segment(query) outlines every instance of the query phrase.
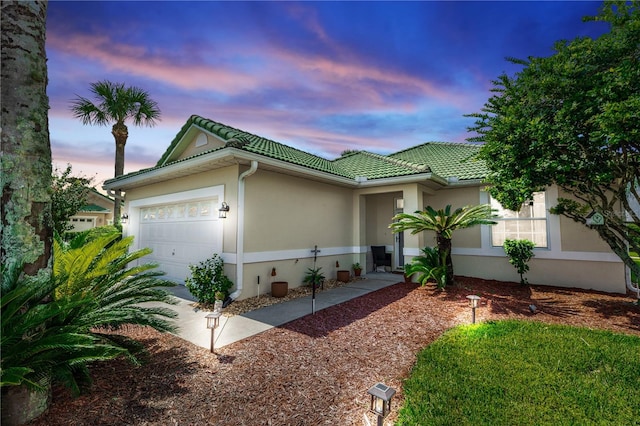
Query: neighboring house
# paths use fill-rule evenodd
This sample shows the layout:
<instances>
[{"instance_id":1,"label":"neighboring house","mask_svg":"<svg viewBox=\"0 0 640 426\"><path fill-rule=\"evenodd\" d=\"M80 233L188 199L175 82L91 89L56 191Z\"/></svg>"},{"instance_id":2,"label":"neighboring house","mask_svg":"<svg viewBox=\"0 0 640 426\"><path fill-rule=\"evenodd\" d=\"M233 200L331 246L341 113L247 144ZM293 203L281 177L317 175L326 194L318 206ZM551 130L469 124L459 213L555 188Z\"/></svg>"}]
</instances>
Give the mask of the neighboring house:
<instances>
[{"instance_id":1,"label":"neighboring house","mask_svg":"<svg viewBox=\"0 0 640 426\"><path fill-rule=\"evenodd\" d=\"M413 212L429 205L437 209L450 203L454 208L488 202L501 210L500 224L494 227L484 226L457 231L452 238L455 274L501 280L518 281L519 275L509 263L501 246L505 238L529 238L538 244L528 277L531 283L602 290L612 292L625 292L625 267L596 233L563 217L549 214L548 210L560 194L555 186L537 195L518 213L505 211L489 197L482 183L487 171L483 163L472 159L480 147L474 144L427 143L386 156L363 151L352 152L332 161L198 116L191 116L155 166L106 181L104 189L121 190L125 194L129 219L124 232L135 237L136 248L151 247L154 252L145 259L158 262L170 278L182 283L189 273L188 265L206 259L216 252L224 257L226 274L236 283L235 298L244 298L267 292L272 268L276 268L278 281L288 281L291 288L301 285L306 269L313 266L313 248L319 249L317 262L327 277L335 277L337 269L348 269L356 261L372 271L371 245L384 245L392 255L393 269L399 269L425 246L435 246L434 234L394 235L388 227L394 215L400 211ZM230 207L225 219L220 219L218 214L223 202Z\"/></svg>"},{"instance_id":2,"label":"neighboring house","mask_svg":"<svg viewBox=\"0 0 640 426\"><path fill-rule=\"evenodd\" d=\"M74 227L70 232L79 232L101 226L109 225L113 223L113 212L114 200L111 198L98 192L92 187L87 194L86 203L76 214L69 219L69 223Z\"/></svg>"}]
</instances>

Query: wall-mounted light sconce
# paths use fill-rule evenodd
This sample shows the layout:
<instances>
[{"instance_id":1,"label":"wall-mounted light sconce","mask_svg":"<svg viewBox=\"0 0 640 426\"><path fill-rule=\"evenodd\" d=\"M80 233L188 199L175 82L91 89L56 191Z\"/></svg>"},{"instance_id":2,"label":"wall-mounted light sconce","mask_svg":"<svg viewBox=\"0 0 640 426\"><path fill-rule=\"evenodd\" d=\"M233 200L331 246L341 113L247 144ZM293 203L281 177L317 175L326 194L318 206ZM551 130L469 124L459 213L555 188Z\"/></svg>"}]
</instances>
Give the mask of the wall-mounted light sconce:
<instances>
[{"instance_id":1,"label":"wall-mounted light sconce","mask_svg":"<svg viewBox=\"0 0 640 426\"><path fill-rule=\"evenodd\" d=\"M123 213L120 219L120 220L122 224L127 224L129 217L127 213Z\"/></svg>"},{"instance_id":2,"label":"wall-mounted light sconce","mask_svg":"<svg viewBox=\"0 0 640 426\"><path fill-rule=\"evenodd\" d=\"M219 210L219 218L226 218L228 213L230 209L228 204L226 202L222 202L221 208Z\"/></svg>"}]
</instances>

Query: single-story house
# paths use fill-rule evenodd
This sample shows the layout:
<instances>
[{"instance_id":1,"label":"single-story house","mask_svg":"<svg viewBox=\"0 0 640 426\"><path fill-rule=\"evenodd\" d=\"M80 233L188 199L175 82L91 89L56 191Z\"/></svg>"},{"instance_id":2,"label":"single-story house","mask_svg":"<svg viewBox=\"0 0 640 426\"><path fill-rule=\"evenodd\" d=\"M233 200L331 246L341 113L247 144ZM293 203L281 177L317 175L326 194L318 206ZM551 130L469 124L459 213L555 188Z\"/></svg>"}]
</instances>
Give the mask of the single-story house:
<instances>
[{"instance_id":1,"label":"single-story house","mask_svg":"<svg viewBox=\"0 0 640 426\"><path fill-rule=\"evenodd\" d=\"M502 247L505 238L528 238L537 245L527 278L532 283L625 293L625 266L594 231L548 211L561 194L555 186L537 194L518 212L506 211L490 197L482 183L487 171L483 163L473 159L479 148L476 144L428 142L387 156L364 151L352 151L332 161L221 123L193 115L182 127L155 166L106 181L103 188L123 191L129 219L124 232L135 237L135 248L150 247L154 252L145 259L158 262L169 278L182 283L189 274L188 267L217 253L225 260L225 272L235 284L234 298L245 298L270 291L270 280L287 281L290 287L298 287L317 253L317 265L327 277L335 277L338 269L349 269L357 261L369 272L373 269L371 246L384 246L392 261L391 269L400 269L425 246L435 246L434 234L393 234L388 227L397 212L413 212L429 205L437 209L451 204L454 208L488 202L499 210L499 224L456 231L453 236L453 261L456 274L497 280L520 281L515 268L509 264ZM228 206L225 219L218 216L221 206ZM270 276L274 267L278 275Z\"/></svg>"},{"instance_id":2,"label":"single-story house","mask_svg":"<svg viewBox=\"0 0 640 426\"><path fill-rule=\"evenodd\" d=\"M69 223L73 227L69 232L81 232L93 228L113 224L113 219L114 199L100 193L91 187L86 196L86 204L74 215L69 218Z\"/></svg>"}]
</instances>

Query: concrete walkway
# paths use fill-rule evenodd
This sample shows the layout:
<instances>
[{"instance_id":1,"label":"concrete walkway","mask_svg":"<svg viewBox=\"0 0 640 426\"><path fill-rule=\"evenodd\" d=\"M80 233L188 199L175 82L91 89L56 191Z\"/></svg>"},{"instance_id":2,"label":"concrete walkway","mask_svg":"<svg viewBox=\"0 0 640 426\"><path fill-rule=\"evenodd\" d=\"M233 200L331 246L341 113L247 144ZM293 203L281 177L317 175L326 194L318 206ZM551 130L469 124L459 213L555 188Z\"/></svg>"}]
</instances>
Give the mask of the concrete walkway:
<instances>
[{"instance_id":1,"label":"concrete walkway","mask_svg":"<svg viewBox=\"0 0 640 426\"><path fill-rule=\"evenodd\" d=\"M311 295L276 304L238 315L230 317L221 316L219 326L215 330L214 345L216 349L302 317L312 312L312 298ZM176 322L179 328L177 335L182 338L204 348L210 348L211 332L206 327L206 321L205 316L210 312L201 310L193 306L195 299L185 286L180 285L175 287L168 288L176 297L180 303L170 307L179 314ZM403 275L388 273L368 273L365 279L352 282L344 286L326 290L316 293L315 312L336 305L366 294L397 283L403 281Z\"/></svg>"}]
</instances>

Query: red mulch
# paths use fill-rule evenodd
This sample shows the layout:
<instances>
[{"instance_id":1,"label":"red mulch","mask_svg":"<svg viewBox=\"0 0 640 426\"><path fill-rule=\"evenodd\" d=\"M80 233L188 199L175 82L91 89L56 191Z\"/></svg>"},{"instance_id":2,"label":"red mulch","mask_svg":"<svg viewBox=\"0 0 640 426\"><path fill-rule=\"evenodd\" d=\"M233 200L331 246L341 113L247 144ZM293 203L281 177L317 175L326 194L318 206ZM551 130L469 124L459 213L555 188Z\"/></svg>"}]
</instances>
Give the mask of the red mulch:
<instances>
[{"instance_id":1,"label":"red mulch","mask_svg":"<svg viewBox=\"0 0 640 426\"><path fill-rule=\"evenodd\" d=\"M365 417L374 425L374 419L368 412L369 399L367 389L380 381L398 390L387 425L395 420L398 406L402 404L402 381L408 377L418 351L436 339L446 330L457 325L470 322L471 314L466 296L474 293L482 297L477 313L477 321L514 318L605 329L640 336L640 307L633 305L634 297L571 289L544 287L458 277L456 287L441 292L434 288L401 283L322 311L217 350L215 354L172 335L163 335L146 328L133 328L126 333L143 342L150 352L147 362L138 368L121 359L92 367L94 382L86 395L73 399L65 389L55 388L51 408L33 425L199 425L364 425ZM533 315L529 310L530 303L536 305L537 311Z\"/></svg>"}]
</instances>

